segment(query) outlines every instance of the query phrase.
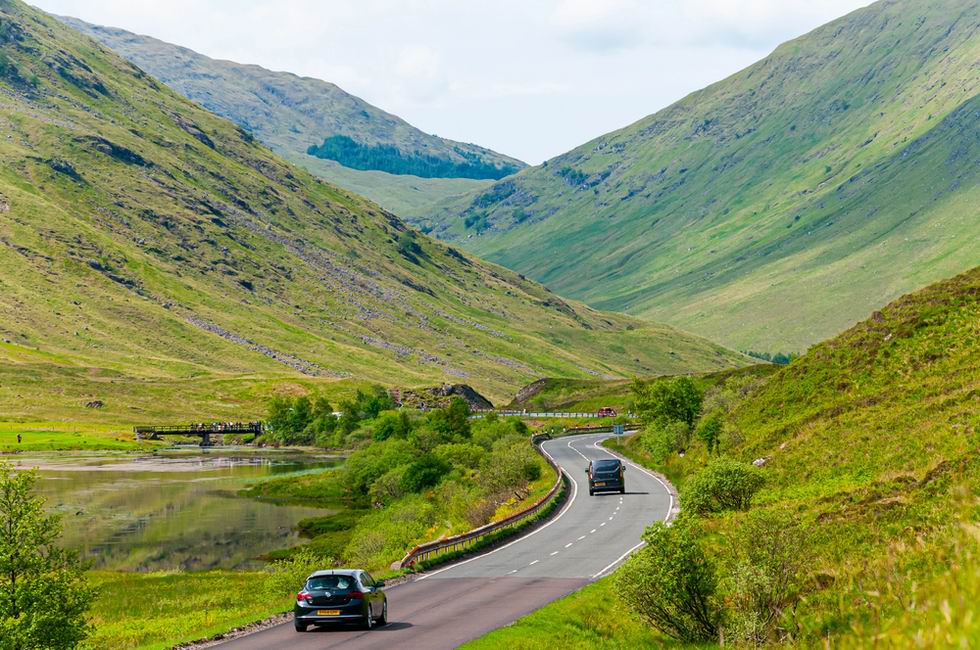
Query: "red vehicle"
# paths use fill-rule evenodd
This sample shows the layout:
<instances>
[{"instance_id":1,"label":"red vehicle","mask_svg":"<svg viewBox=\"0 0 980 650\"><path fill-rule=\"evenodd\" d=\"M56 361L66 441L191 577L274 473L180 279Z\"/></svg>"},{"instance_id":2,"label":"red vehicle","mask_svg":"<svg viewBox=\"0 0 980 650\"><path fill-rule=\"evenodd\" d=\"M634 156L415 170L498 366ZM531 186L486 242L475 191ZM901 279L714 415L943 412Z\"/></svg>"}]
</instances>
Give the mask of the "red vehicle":
<instances>
[{"instance_id":1,"label":"red vehicle","mask_svg":"<svg viewBox=\"0 0 980 650\"><path fill-rule=\"evenodd\" d=\"M611 407L601 407L597 412L597 417L615 417L617 414L615 410Z\"/></svg>"}]
</instances>

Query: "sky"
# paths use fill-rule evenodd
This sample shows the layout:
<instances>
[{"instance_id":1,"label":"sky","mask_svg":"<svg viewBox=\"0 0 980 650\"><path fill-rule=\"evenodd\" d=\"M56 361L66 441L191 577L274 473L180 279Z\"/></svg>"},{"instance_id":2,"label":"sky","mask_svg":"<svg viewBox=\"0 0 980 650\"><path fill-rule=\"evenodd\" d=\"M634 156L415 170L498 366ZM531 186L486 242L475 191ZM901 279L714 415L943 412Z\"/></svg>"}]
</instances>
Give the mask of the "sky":
<instances>
[{"instance_id":1,"label":"sky","mask_svg":"<svg viewBox=\"0 0 980 650\"><path fill-rule=\"evenodd\" d=\"M189 48L206 55L327 80L430 133L484 146L535 164L637 120L768 55L777 45L866 4L869 0L491 0L61 0L31 0L43 10L148 35Z\"/></svg>"}]
</instances>

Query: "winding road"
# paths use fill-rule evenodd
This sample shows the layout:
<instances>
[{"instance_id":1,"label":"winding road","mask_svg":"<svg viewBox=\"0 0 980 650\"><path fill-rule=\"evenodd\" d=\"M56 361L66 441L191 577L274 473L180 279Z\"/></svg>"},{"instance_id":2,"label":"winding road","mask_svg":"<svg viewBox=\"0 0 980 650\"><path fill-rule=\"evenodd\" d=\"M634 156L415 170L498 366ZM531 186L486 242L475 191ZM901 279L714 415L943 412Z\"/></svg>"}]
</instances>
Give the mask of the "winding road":
<instances>
[{"instance_id":1,"label":"winding road","mask_svg":"<svg viewBox=\"0 0 980 650\"><path fill-rule=\"evenodd\" d=\"M653 521L667 519L675 503L665 482L627 460L626 495L614 493L589 496L585 470L589 460L607 458L613 455L598 444L608 433L559 438L543 442L542 449L554 459L572 480L572 490L563 508L552 520L523 536L493 550L422 575L412 581L387 588L391 623L370 631L329 628L297 633L289 622L222 643L219 647L237 650L357 648L404 648L434 650L454 647L504 625L611 572L630 553L640 546L641 532Z\"/></svg>"}]
</instances>

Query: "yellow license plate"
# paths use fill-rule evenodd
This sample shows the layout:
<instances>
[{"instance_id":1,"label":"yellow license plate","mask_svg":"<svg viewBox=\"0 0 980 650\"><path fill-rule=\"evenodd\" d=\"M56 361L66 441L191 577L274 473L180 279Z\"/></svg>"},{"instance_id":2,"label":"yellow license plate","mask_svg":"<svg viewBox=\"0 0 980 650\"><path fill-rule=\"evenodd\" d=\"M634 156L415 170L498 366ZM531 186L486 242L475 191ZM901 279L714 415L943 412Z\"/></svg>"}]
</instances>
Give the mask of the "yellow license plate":
<instances>
[{"instance_id":1,"label":"yellow license plate","mask_svg":"<svg viewBox=\"0 0 980 650\"><path fill-rule=\"evenodd\" d=\"M340 615L340 610L317 610L316 615L319 616L336 616Z\"/></svg>"},{"instance_id":2,"label":"yellow license plate","mask_svg":"<svg viewBox=\"0 0 980 650\"><path fill-rule=\"evenodd\" d=\"M607 484L604 482L595 482L594 485L597 486L604 486Z\"/></svg>"}]
</instances>

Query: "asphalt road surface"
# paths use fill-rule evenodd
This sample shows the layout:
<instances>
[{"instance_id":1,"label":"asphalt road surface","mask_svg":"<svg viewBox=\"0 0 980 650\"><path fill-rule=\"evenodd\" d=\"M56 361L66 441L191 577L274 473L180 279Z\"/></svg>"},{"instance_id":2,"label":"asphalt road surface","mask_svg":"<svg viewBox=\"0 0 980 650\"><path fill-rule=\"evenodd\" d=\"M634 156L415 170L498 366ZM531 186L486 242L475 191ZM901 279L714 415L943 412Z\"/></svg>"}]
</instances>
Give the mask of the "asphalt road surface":
<instances>
[{"instance_id":1,"label":"asphalt road surface","mask_svg":"<svg viewBox=\"0 0 980 650\"><path fill-rule=\"evenodd\" d=\"M610 493L589 497L585 470L590 459L610 458L611 454L596 444L610 434L593 434L547 440L542 446L573 480L573 488L562 510L554 519L522 537L486 553L428 573L415 580L386 589L389 603L389 624L369 631L340 628L313 628L305 633L297 633L289 622L220 644L221 648L240 650L355 648L388 648L434 650L454 647L504 625L612 571L628 554L640 546L641 533L651 522L666 519L674 503L665 483L627 460L626 494Z\"/></svg>"}]
</instances>

